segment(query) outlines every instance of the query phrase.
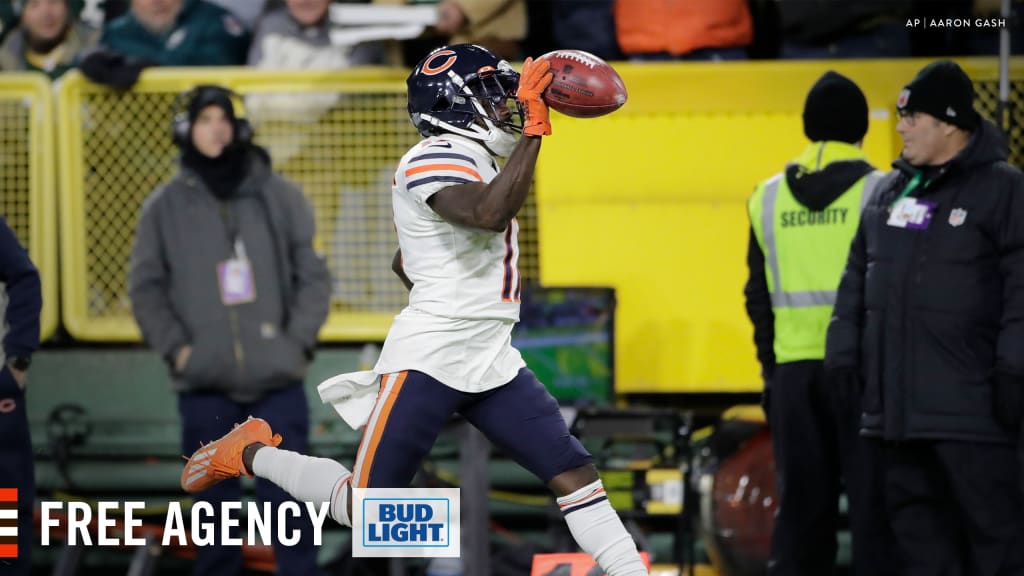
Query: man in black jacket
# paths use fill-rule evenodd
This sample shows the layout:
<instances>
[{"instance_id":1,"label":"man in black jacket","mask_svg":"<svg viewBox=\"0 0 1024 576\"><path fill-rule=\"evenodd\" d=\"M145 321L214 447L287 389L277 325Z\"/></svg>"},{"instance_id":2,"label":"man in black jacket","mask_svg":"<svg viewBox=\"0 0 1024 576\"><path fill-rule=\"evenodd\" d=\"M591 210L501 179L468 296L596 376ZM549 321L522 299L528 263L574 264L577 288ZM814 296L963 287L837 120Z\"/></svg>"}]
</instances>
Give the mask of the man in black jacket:
<instances>
[{"instance_id":1,"label":"man in black jacket","mask_svg":"<svg viewBox=\"0 0 1024 576\"><path fill-rule=\"evenodd\" d=\"M39 345L42 300L39 274L28 254L4 219L0 216L0 334L3 344L0 354L0 462L0 487L17 489L17 535L12 543L10 537L1 543L16 545L17 554L13 558L7 553L0 560L0 574L27 575L31 572L30 555L33 543L34 462L25 402L26 374L32 354Z\"/></svg>"},{"instance_id":2,"label":"man in black jacket","mask_svg":"<svg viewBox=\"0 0 1024 576\"><path fill-rule=\"evenodd\" d=\"M1019 437L1024 391L1024 198L1024 174L1007 164L1007 147L994 125L980 117L973 108L973 84L954 62L942 61L927 65L900 94L897 103L903 151L863 214L842 280L827 338L826 368L862 383L863 433L884 442L885 501L901 557L901 573L913 576L976 574L986 576L1024 574L1021 501L1014 445Z\"/></svg>"}]
</instances>

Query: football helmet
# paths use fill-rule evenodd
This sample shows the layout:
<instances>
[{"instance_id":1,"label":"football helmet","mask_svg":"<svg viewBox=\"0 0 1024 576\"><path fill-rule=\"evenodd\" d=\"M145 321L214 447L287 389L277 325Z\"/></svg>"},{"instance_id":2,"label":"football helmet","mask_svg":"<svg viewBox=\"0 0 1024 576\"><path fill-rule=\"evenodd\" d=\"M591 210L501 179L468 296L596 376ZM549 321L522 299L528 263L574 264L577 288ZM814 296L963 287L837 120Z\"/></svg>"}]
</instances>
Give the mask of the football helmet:
<instances>
[{"instance_id":1,"label":"football helmet","mask_svg":"<svg viewBox=\"0 0 1024 576\"><path fill-rule=\"evenodd\" d=\"M457 44L436 49L419 62L407 79L408 95L408 109L412 122L424 137L446 132L460 135L479 141L495 154L506 157L510 154L522 129L523 112L515 97L520 77L510 64L483 47L471 44Z\"/></svg>"}]
</instances>

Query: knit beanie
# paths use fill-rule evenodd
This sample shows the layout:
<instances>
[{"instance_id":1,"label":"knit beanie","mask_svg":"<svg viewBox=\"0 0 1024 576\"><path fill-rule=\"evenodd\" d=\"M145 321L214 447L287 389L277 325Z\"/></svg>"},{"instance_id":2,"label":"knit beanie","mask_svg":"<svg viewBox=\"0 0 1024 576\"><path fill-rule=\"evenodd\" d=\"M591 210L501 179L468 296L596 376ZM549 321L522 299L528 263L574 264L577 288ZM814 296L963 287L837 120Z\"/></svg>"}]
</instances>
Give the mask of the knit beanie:
<instances>
[{"instance_id":1,"label":"knit beanie","mask_svg":"<svg viewBox=\"0 0 1024 576\"><path fill-rule=\"evenodd\" d=\"M924 112L940 120L971 132L978 127L980 116L973 107L974 93L973 82L958 64L952 61L945 60L931 63L921 69L912 81L904 87L897 100L897 109L902 112Z\"/></svg>"},{"instance_id":2,"label":"knit beanie","mask_svg":"<svg viewBox=\"0 0 1024 576\"><path fill-rule=\"evenodd\" d=\"M803 113L804 133L812 141L839 141L853 144L862 140L867 132L868 126L868 107L865 95L852 80L833 71L828 71L813 85L806 99Z\"/></svg>"}]
</instances>

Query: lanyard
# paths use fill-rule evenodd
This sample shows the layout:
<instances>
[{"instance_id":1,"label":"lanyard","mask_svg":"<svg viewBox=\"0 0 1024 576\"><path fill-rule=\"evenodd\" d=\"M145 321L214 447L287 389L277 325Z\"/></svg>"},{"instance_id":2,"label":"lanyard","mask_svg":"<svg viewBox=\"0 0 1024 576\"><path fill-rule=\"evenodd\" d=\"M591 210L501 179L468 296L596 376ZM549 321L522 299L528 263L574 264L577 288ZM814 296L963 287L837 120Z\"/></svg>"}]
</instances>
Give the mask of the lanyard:
<instances>
[{"instance_id":1,"label":"lanyard","mask_svg":"<svg viewBox=\"0 0 1024 576\"><path fill-rule=\"evenodd\" d=\"M907 196L921 185L923 178L923 171L917 171L907 184L898 197L893 201L891 205L894 205ZM926 189L929 183L927 181L924 186Z\"/></svg>"},{"instance_id":2,"label":"lanyard","mask_svg":"<svg viewBox=\"0 0 1024 576\"><path fill-rule=\"evenodd\" d=\"M240 232L228 206L225 202L221 202L220 211L228 236L228 241L232 248L232 257L240 259L246 259L246 255Z\"/></svg>"}]
</instances>

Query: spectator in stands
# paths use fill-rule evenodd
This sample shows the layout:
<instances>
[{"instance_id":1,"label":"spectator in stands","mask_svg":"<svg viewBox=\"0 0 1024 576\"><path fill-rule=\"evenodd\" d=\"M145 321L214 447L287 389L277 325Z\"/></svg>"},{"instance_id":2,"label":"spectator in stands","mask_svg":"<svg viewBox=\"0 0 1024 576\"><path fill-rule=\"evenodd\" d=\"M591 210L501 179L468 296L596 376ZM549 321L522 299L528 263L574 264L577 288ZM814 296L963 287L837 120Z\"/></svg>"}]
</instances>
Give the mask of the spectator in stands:
<instances>
[{"instance_id":1,"label":"spectator in stands","mask_svg":"<svg viewBox=\"0 0 1024 576\"><path fill-rule=\"evenodd\" d=\"M836 2L829 0L780 0L778 4L782 30L782 58L802 59L857 58L896 58L909 56L909 33L906 22L912 0L892 0L885 2Z\"/></svg>"},{"instance_id":2,"label":"spectator in stands","mask_svg":"<svg viewBox=\"0 0 1024 576\"><path fill-rule=\"evenodd\" d=\"M894 0L883 3L859 2L837 3L826 0L782 0L778 3L780 15L783 39L781 57L792 59L867 58L895 58L908 56L910 49L910 37L905 18L912 15L910 5L913 0Z\"/></svg>"},{"instance_id":3,"label":"spectator in stands","mask_svg":"<svg viewBox=\"0 0 1024 576\"><path fill-rule=\"evenodd\" d=\"M26 398L27 371L30 365L32 355L39 345L42 300L39 274L22 245L4 219L0 216L0 293L6 292L6 306L0 298L0 326L6 326L0 358L0 469L0 487L18 489L17 557L0 559L0 572L17 576L28 576L31 572L30 555L34 539L33 514L35 488L33 455L25 402Z\"/></svg>"},{"instance_id":4,"label":"spectator in stands","mask_svg":"<svg viewBox=\"0 0 1024 576\"><path fill-rule=\"evenodd\" d=\"M385 52L382 46L376 43L367 43L350 46L332 44L328 9L332 0L287 0L286 5L269 12L259 20L248 56L248 65L260 68L281 69L342 69L352 66L385 63Z\"/></svg>"},{"instance_id":5,"label":"spectator in stands","mask_svg":"<svg viewBox=\"0 0 1024 576\"><path fill-rule=\"evenodd\" d=\"M249 43L249 34L237 18L221 7L201 0L131 0L130 12L107 24L101 39L102 49L88 55L81 65L82 71L92 80L126 90L136 82L143 68L154 65L171 66L244 65Z\"/></svg>"},{"instance_id":6,"label":"spectator in stands","mask_svg":"<svg viewBox=\"0 0 1024 576\"><path fill-rule=\"evenodd\" d=\"M747 58L746 48L753 40L753 25L748 0L690 0L683 2L666 2L662 0L616 0L614 11L617 38L621 49L626 56L639 60L681 59L688 60L738 60Z\"/></svg>"},{"instance_id":7,"label":"spectator in stands","mask_svg":"<svg viewBox=\"0 0 1024 576\"><path fill-rule=\"evenodd\" d=\"M521 58L520 49L527 32L526 0L440 0L437 4L437 21L435 28L439 34L449 37L450 44L471 43L483 46L504 59L517 60ZM387 5L400 5L414 3L410 0L372 0L374 4Z\"/></svg>"},{"instance_id":8,"label":"spectator in stands","mask_svg":"<svg viewBox=\"0 0 1024 576\"><path fill-rule=\"evenodd\" d=\"M616 32L613 12L615 0L557 0L550 4L551 29L554 45L557 49L577 49L586 51L606 60L619 60L623 56L616 40Z\"/></svg>"},{"instance_id":9,"label":"spectator in stands","mask_svg":"<svg viewBox=\"0 0 1024 576\"><path fill-rule=\"evenodd\" d=\"M185 453L192 453L202 442L229 432L232 423L254 414L288 431L294 451L308 448L309 415L303 380L327 312L330 280L325 263L313 248L314 222L311 209L299 188L272 171L267 153L252 143L251 126L235 114L234 94L217 86L202 86L193 91L186 111L175 115L173 130L175 143L181 148L180 168L170 182L151 193L142 210L130 259L129 282L134 315L146 340L167 362L174 388L178 392ZM303 528L305 536L299 546L274 546L279 574L318 574L309 519L294 519L288 530ZM243 566L240 548L198 547L195 575L237 575ZM210 502L237 501L243 497L239 481L221 484L196 496ZM256 481L256 497L279 505L290 497L267 481Z\"/></svg>"},{"instance_id":10,"label":"spectator in stands","mask_svg":"<svg viewBox=\"0 0 1024 576\"><path fill-rule=\"evenodd\" d=\"M27 0L22 8L18 27L7 36L0 48L0 70L26 70L41 71L54 80L77 65L82 52L96 43L99 33L80 23L75 22L69 6L69 0Z\"/></svg>"}]
</instances>

